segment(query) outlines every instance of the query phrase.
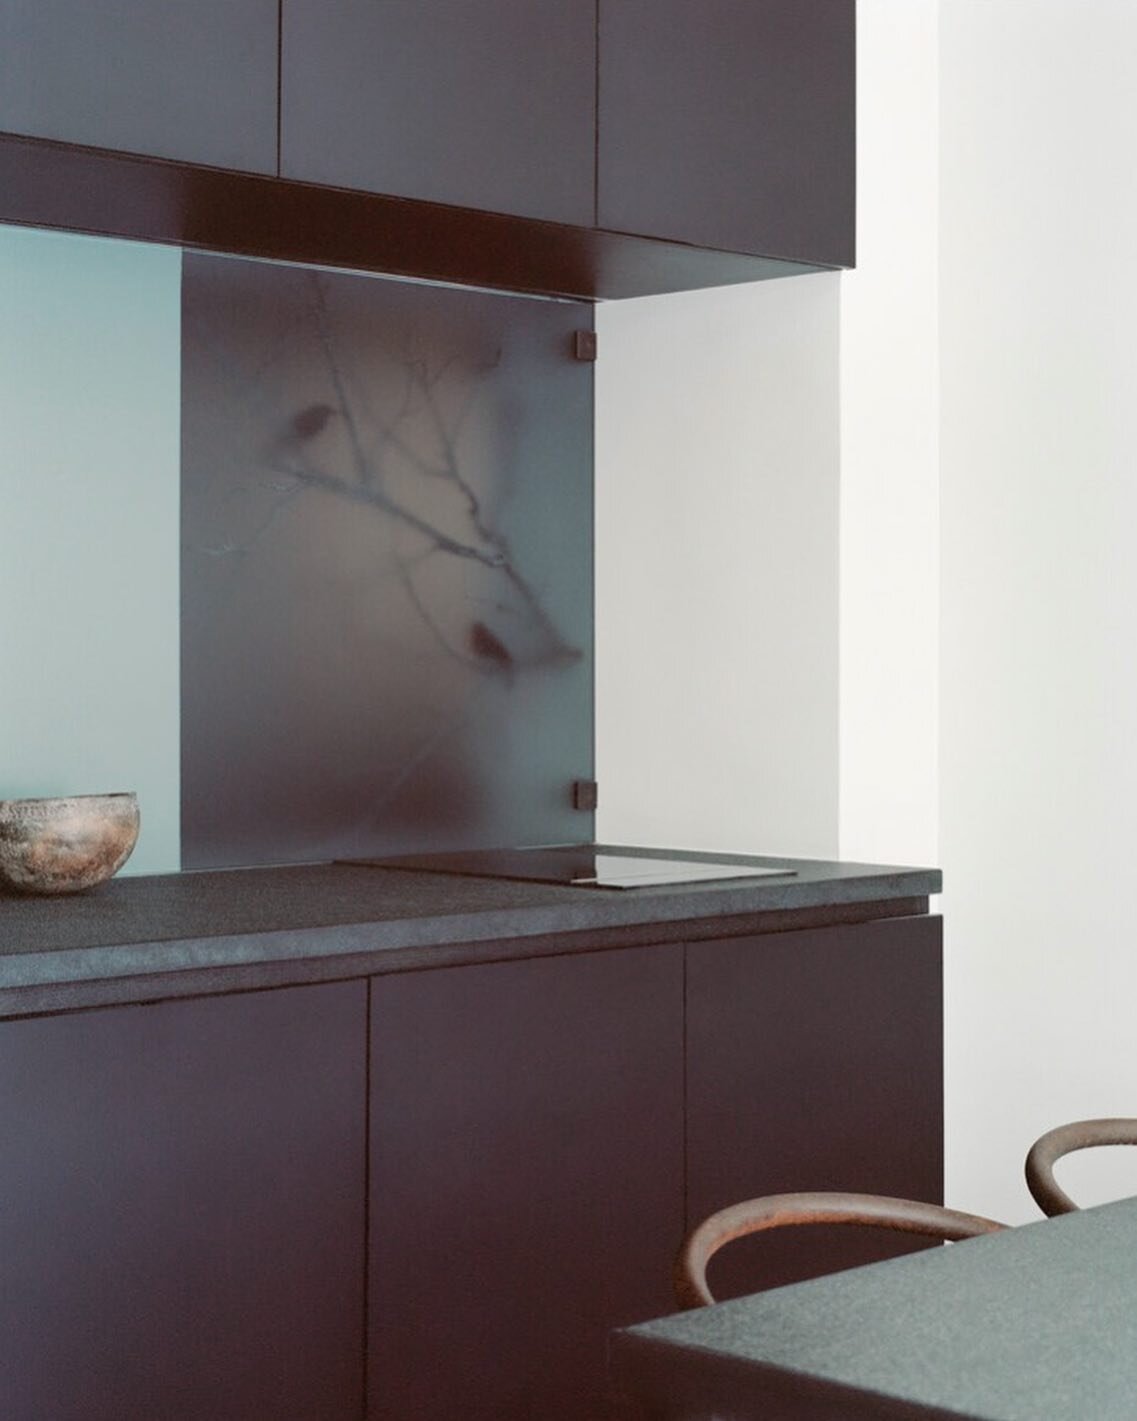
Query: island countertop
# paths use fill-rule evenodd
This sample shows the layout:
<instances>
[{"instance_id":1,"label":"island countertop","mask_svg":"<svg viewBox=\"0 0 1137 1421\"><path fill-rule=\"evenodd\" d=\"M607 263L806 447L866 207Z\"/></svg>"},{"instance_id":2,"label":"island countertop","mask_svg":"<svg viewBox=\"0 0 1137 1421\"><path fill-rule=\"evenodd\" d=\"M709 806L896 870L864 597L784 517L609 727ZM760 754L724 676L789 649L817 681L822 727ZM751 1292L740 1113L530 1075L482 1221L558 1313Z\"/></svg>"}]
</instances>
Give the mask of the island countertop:
<instances>
[{"instance_id":1,"label":"island countertop","mask_svg":"<svg viewBox=\"0 0 1137 1421\"><path fill-rule=\"evenodd\" d=\"M611 1375L626 1405L620 1416L667 1421L699 1421L712 1415L750 1421L775 1415L787 1421L880 1421L884 1418L937 1421L1131 1421L1137 1389L1137 1354L1132 1304L1137 1288L1137 1197L760 1293L616 1332L611 1341Z\"/></svg>"},{"instance_id":2,"label":"island countertop","mask_svg":"<svg viewBox=\"0 0 1137 1421\"><path fill-rule=\"evenodd\" d=\"M0 1016L327 980L428 967L812 926L927 911L927 897L942 888L939 870L758 856L689 853L685 856L791 869L793 877L655 886L627 890L584 888L334 863L123 877L76 897L0 897Z\"/></svg>"}]
</instances>

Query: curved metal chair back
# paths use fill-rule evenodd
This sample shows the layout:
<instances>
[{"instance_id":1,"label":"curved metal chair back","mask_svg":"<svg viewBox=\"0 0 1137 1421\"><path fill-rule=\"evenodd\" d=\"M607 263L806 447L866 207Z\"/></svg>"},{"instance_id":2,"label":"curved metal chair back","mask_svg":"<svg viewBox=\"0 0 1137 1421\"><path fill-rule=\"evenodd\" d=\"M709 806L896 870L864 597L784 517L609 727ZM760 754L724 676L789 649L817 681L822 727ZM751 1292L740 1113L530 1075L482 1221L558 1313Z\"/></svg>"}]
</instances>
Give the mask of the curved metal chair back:
<instances>
[{"instance_id":1,"label":"curved metal chair back","mask_svg":"<svg viewBox=\"0 0 1137 1421\"><path fill-rule=\"evenodd\" d=\"M1079 1210L1079 1206L1059 1187L1054 1178L1053 1167L1058 1159L1077 1150L1099 1146L1137 1144L1137 1118L1104 1118L1072 1122L1059 1126L1040 1137L1032 1146L1026 1158L1025 1171L1028 1188L1044 1214L1050 1217Z\"/></svg>"},{"instance_id":2,"label":"curved metal chair back","mask_svg":"<svg viewBox=\"0 0 1137 1421\"><path fill-rule=\"evenodd\" d=\"M850 1193L808 1192L765 1196L729 1206L709 1216L688 1234L676 1260L673 1278L678 1305L684 1309L707 1305L715 1301L706 1283L706 1267L711 1257L729 1241L757 1232L782 1227L815 1224L861 1224L955 1241L1001 1230L1006 1225L981 1217L926 1203L874 1195Z\"/></svg>"}]
</instances>

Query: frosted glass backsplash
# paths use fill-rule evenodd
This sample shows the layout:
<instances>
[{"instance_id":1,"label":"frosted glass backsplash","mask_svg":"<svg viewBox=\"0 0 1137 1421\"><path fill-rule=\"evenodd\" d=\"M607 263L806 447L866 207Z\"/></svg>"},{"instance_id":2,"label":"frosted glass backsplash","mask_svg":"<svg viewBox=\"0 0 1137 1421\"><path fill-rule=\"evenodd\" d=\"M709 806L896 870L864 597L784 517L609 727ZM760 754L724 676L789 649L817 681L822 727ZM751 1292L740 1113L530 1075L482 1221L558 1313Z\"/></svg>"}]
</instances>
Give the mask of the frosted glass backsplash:
<instances>
[{"instance_id":1,"label":"frosted glass backsplash","mask_svg":"<svg viewBox=\"0 0 1137 1421\"><path fill-rule=\"evenodd\" d=\"M182 611L183 862L189 867L590 838L593 816L572 809L572 781L592 774L592 367L573 358L573 332L592 326L589 307L187 253L183 268Z\"/></svg>"}]
</instances>

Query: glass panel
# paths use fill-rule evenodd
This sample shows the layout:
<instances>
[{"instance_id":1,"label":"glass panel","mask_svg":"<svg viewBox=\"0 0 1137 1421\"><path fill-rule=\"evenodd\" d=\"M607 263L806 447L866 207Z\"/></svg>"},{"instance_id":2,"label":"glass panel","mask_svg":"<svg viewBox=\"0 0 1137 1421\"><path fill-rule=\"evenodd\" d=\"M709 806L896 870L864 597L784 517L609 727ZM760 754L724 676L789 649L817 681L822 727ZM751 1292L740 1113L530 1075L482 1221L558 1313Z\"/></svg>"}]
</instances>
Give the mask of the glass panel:
<instances>
[{"instance_id":1,"label":"glass panel","mask_svg":"<svg viewBox=\"0 0 1137 1421\"><path fill-rule=\"evenodd\" d=\"M592 816L572 809L571 781L592 776L592 366L573 359L573 334L592 325L590 307L186 253L183 266L182 627L183 865L199 867L592 838Z\"/></svg>"}]
</instances>

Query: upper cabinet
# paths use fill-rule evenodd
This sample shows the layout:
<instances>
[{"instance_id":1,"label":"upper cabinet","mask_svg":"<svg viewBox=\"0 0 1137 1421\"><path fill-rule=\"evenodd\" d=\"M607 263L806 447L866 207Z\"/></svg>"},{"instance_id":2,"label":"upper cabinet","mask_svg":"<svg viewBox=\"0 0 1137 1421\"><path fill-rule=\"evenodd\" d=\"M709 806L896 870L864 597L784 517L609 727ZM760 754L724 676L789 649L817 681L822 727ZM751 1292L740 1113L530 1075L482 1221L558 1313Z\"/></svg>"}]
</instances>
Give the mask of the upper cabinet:
<instances>
[{"instance_id":1,"label":"upper cabinet","mask_svg":"<svg viewBox=\"0 0 1137 1421\"><path fill-rule=\"evenodd\" d=\"M276 173L277 0L0 0L0 131L259 173Z\"/></svg>"},{"instance_id":2,"label":"upper cabinet","mask_svg":"<svg viewBox=\"0 0 1137 1421\"><path fill-rule=\"evenodd\" d=\"M595 9L591 0L308 0L282 0L281 176L576 225L590 226L594 220Z\"/></svg>"},{"instance_id":3,"label":"upper cabinet","mask_svg":"<svg viewBox=\"0 0 1137 1421\"><path fill-rule=\"evenodd\" d=\"M855 0L164 0L0 0L0 220L154 240L246 255L588 300L643 295L852 265L854 257Z\"/></svg>"},{"instance_id":4,"label":"upper cabinet","mask_svg":"<svg viewBox=\"0 0 1137 1421\"><path fill-rule=\"evenodd\" d=\"M598 226L724 250L832 266L853 265L855 198L855 0L599 0Z\"/></svg>"}]
</instances>

